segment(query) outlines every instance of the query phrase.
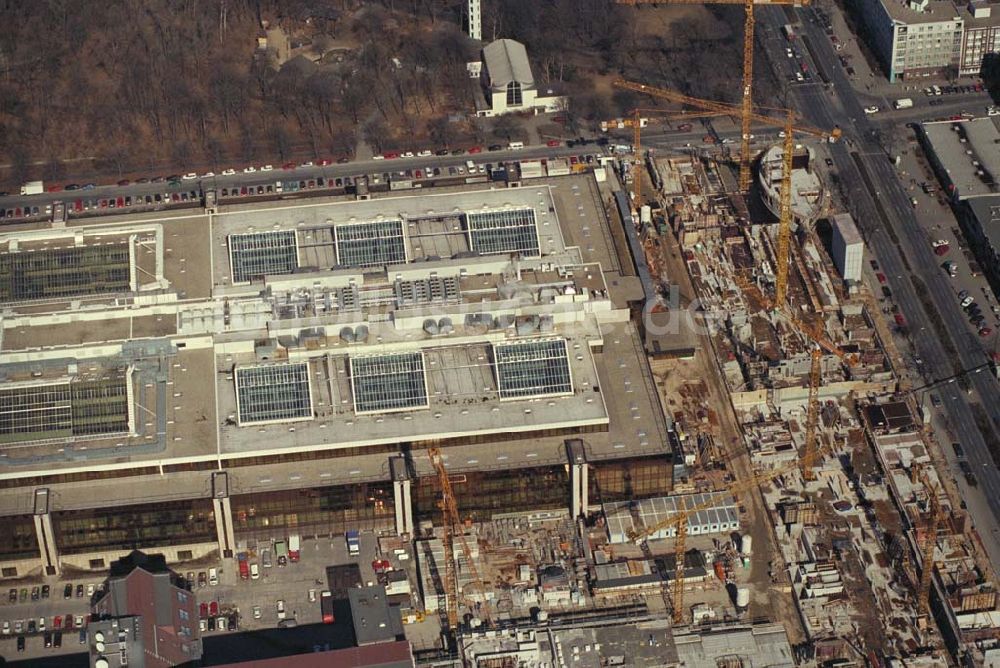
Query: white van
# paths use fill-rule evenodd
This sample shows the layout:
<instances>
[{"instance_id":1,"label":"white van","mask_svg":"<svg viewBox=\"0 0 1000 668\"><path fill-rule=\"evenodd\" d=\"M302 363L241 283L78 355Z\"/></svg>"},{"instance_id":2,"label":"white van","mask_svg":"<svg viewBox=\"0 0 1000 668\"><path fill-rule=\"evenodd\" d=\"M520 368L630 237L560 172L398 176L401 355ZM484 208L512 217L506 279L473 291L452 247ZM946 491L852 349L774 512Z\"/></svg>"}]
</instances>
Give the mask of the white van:
<instances>
[{"instance_id":1,"label":"white van","mask_svg":"<svg viewBox=\"0 0 1000 668\"><path fill-rule=\"evenodd\" d=\"M523 142L519 141L513 141L508 144L508 150L519 150L524 148Z\"/></svg>"},{"instance_id":2,"label":"white van","mask_svg":"<svg viewBox=\"0 0 1000 668\"><path fill-rule=\"evenodd\" d=\"M473 173L476 171L476 167L475 163L471 160L467 160L466 162L466 166L469 173Z\"/></svg>"},{"instance_id":3,"label":"white van","mask_svg":"<svg viewBox=\"0 0 1000 668\"><path fill-rule=\"evenodd\" d=\"M215 586L219 584L218 573L217 569L213 567L209 569L208 576L209 583L211 586Z\"/></svg>"}]
</instances>

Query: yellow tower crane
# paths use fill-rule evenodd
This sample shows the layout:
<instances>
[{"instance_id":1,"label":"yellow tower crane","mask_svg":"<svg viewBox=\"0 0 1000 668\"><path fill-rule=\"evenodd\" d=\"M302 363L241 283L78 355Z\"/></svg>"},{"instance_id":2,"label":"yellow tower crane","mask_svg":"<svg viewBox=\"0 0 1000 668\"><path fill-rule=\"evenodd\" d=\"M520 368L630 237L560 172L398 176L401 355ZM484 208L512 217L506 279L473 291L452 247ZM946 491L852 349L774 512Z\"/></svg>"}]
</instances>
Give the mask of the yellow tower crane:
<instances>
[{"instance_id":1,"label":"yellow tower crane","mask_svg":"<svg viewBox=\"0 0 1000 668\"><path fill-rule=\"evenodd\" d=\"M460 530L461 522L449 476L443 462L439 448L428 448L428 456L438 477L442 497L440 503L443 515L443 524L442 541L444 548L445 575L444 584L448 625L451 630L458 627L458 602L460 594L458 584L457 567L455 563L453 547L456 535L454 527L459 527L457 534L458 542L465 558L474 584L480 590L483 600L481 609L484 613L487 622L492 625L492 618L483 583L473 560L472 553L463 531Z\"/></svg>"},{"instance_id":2,"label":"yellow tower crane","mask_svg":"<svg viewBox=\"0 0 1000 668\"><path fill-rule=\"evenodd\" d=\"M924 487L928 496L928 506L923 541L920 546L922 553L920 578L917 597L921 612L928 615L931 613L930 606L930 591L935 562L934 555L937 542L937 532L944 520L945 514L938 497L938 486L931 485L925 473L923 480Z\"/></svg>"},{"instance_id":3,"label":"yellow tower crane","mask_svg":"<svg viewBox=\"0 0 1000 668\"><path fill-rule=\"evenodd\" d=\"M784 120L751 111L744 117L756 122L784 128L782 189L780 205L778 248L776 260L776 289L775 302L781 305L785 303L787 292L789 245L792 218L791 201L791 177L794 146L793 133L804 134L820 138L826 141L836 141L841 135L841 129L835 128L829 132L808 126L796 125L794 112L786 109ZM612 84L618 88L647 94L653 97L722 114L734 115L743 113L741 109L734 105L692 97L667 89L655 87L622 79L616 79Z\"/></svg>"},{"instance_id":4,"label":"yellow tower crane","mask_svg":"<svg viewBox=\"0 0 1000 668\"><path fill-rule=\"evenodd\" d=\"M633 151L635 159L633 163L633 203L636 210L642 206L641 197L642 156L641 129L646 126L648 120L645 115L663 115L669 120L679 120L696 119L715 116L728 115L722 112L705 111L679 112L669 110L650 108L634 108L626 118L601 121L602 130L613 128L631 128L633 132Z\"/></svg>"},{"instance_id":5,"label":"yellow tower crane","mask_svg":"<svg viewBox=\"0 0 1000 668\"><path fill-rule=\"evenodd\" d=\"M748 192L750 185L751 177L750 162L750 129L753 106L752 88L753 84L753 64L755 20L754 11L755 5L784 5L803 6L809 4L809 0L615 0L616 4L631 5L656 4L729 4L744 5L745 11L742 95L740 109L742 125L739 182L741 192Z\"/></svg>"},{"instance_id":6,"label":"yellow tower crane","mask_svg":"<svg viewBox=\"0 0 1000 668\"><path fill-rule=\"evenodd\" d=\"M629 539L636 543L644 543L650 537L662 530L673 526L675 530L675 540L674 553L675 575L671 590L671 604L674 624L684 623L683 596L684 552L689 518L697 513L713 507L716 502L711 496L704 501L681 509L648 527L632 529L628 533ZM722 490L734 496L750 491L763 484L794 471L799 467L799 463L795 462L757 473L728 485ZM826 448L818 448L817 454Z\"/></svg>"}]
</instances>

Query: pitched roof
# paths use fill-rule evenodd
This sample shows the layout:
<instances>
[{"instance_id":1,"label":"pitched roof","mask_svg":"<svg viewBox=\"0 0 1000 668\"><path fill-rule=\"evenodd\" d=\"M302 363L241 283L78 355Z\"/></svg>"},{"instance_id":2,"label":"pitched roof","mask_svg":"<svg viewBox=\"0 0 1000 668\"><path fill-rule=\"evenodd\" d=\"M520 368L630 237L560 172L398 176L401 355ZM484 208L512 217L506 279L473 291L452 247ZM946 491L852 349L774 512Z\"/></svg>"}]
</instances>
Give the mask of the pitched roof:
<instances>
[{"instance_id":1,"label":"pitched roof","mask_svg":"<svg viewBox=\"0 0 1000 668\"><path fill-rule=\"evenodd\" d=\"M483 50L483 57L490 79L491 86L498 88L506 87L511 81L518 81L522 86L530 86L534 84L532 73L524 45L511 39L501 39L488 44Z\"/></svg>"}]
</instances>

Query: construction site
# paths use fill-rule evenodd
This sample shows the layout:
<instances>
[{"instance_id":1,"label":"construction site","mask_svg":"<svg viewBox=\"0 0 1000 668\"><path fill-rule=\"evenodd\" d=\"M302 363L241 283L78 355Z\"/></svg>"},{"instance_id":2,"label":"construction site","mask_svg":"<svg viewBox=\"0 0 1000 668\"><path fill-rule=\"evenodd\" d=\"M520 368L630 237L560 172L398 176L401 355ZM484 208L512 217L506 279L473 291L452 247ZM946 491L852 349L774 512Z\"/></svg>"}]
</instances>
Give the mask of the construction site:
<instances>
[{"instance_id":1,"label":"construction site","mask_svg":"<svg viewBox=\"0 0 1000 668\"><path fill-rule=\"evenodd\" d=\"M862 280L865 246L850 215L840 213L813 164L840 132L795 127L792 114L771 118L753 113L750 121L785 128L784 143L745 156L699 151L666 155L642 150L640 134L647 120L638 109L633 117L608 121L605 129L632 129L632 151L605 162L621 184L607 201L625 231L647 301L633 312L665 415L673 461L672 494L587 505L575 480L571 516L527 513L477 523L449 504L448 475L439 467L445 526L426 539L420 577L425 591L434 589L440 572L448 620L459 629L467 666L563 665L584 660L598 641L568 650L555 638L536 635L553 618L570 625L610 613L671 621L658 665L709 665L710 654L688 655L685 639L779 625L784 658L771 658L759 643L730 649L736 665L885 665L902 658L907 666L942 666L961 656L981 659L1000 639L1000 618L991 566L966 516L954 483L934 466L944 458L904 372L897 344L908 334L906 326ZM616 85L689 107L736 115L740 110L621 80ZM758 169L757 188L741 188L742 168ZM754 198L761 198L772 216L753 216ZM570 463L582 441L568 441Z\"/></svg>"},{"instance_id":2,"label":"construction site","mask_svg":"<svg viewBox=\"0 0 1000 668\"><path fill-rule=\"evenodd\" d=\"M865 281L866 248L855 222L825 183L820 161L841 130L801 126L793 111L757 109L751 99L753 3L749 0L744 104L730 106L623 79L613 84L670 109L641 109L604 127L629 131L612 150L583 162L512 161L485 176L430 184L418 194L383 191L207 207L192 215L120 216L0 233L0 250L31 269L31 285L8 286L0 332L0 385L6 429L0 436L0 504L9 540L0 542L3 579L94 573L134 549L156 549L179 571L228 563L261 545L331 543L326 582L335 599L365 581L383 586L420 658L433 665L478 668L656 666L943 666L1000 646L1000 619L994 575L949 474L940 472L941 449L898 352L908 326ZM743 127L740 146L673 152L646 151L641 136L648 115L662 112L682 121L707 115L737 118ZM773 146L752 145L750 129L762 125L784 133ZM61 276L66 252L85 270Z\"/></svg>"}]
</instances>

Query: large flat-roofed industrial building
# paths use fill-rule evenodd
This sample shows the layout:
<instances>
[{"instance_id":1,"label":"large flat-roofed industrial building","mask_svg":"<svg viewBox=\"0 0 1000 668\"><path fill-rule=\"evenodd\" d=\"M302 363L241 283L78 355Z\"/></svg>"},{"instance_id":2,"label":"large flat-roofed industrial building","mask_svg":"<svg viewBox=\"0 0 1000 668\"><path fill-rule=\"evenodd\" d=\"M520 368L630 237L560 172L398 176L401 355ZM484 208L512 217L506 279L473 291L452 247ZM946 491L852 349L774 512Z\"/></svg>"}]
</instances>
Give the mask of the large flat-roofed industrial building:
<instances>
[{"instance_id":1,"label":"large flat-roofed industrial building","mask_svg":"<svg viewBox=\"0 0 1000 668\"><path fill-rule=\"evenodd\" d=\"M174 564L212 554L230 555L248 540L278 537L290 530L307 537L366 527L412 535L418 520L436 518L436 477L424 450L440 446L463 514L486 520L493 514L559 507L576 514L624 499L664 496L672 487L672 465L663 413L631 314L643 296L617 222L608 221L596 181L580 174L520 188L477 190L460 187L427 194L360 201L320 200L262 203L178 214L148 214L0 234L0 511L4 516L0 554L4 578L65 568L99 569L134 548L155 549Z\"/></svg>"}]
</instances>

